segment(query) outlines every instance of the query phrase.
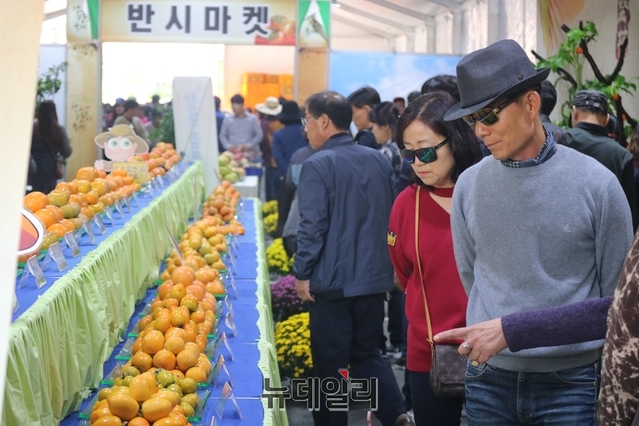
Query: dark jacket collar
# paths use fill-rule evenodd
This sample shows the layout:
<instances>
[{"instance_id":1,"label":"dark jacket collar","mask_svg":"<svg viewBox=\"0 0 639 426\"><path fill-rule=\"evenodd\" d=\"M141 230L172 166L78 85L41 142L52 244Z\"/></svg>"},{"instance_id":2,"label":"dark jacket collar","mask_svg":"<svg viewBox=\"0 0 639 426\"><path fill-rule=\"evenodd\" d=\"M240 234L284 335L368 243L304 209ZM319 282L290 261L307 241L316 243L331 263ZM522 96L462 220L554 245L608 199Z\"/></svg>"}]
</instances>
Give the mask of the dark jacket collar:
<instances>
[{"instance_id":1,"label":"dark jacket collar","mask_svg":"<svg viewBox=\"0 0 639 426\"><path fill-rule=\"evenodd\" d=\"M598 136L602 136L609 137L609 132L605 127L598 125L590 123L585 122L581 122L576 124L575 128L578 128L586 131L594 135Z\"/></svg>"},{"instance_id":2,"label":"dark jacket collar","mask_svg":"<svg viewBox=\"0 0 639 426\"><path fill-rule=\"evenodd\" d=\"M332 136L318 149L318 151L326 149L330 149L338 146L350 144L354 144L355 142L353 138L346 132L342 132L344 133L339 133Z\"/></svg>"}]
</instances>

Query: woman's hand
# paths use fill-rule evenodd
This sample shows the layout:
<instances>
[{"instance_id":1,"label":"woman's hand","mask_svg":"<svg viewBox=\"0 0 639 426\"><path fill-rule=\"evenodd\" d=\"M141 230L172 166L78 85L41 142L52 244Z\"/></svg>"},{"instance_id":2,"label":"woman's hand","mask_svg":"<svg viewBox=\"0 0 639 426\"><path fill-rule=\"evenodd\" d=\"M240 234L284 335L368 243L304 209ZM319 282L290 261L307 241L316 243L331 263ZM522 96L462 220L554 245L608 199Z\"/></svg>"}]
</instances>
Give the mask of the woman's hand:
<instances>
[{"instance_id":1,"label":"woman's hand","mask_svg":"<svg viewBox=\"0 0 639 426\"><path fill-rule=\"evenodd\" d=\"M434 339L436 343L460 339L465 341L458 347L458 352L462 355L468 355L469 360L485 363L492 357L508 347L503 332L501 318L483 322L467 327L449 330L435 335Z\"/></svg>"}]
</instances>

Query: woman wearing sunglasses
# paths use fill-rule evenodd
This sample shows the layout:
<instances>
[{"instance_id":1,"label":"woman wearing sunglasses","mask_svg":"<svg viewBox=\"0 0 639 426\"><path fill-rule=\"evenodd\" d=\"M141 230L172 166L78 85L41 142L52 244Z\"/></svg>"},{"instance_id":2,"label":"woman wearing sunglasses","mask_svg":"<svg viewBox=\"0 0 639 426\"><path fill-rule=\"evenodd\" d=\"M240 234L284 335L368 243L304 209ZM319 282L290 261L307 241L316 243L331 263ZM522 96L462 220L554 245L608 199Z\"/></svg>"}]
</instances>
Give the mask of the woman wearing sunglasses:
<instances>
[{"instance_id":1,"label":"woman wearing sunglasses","mask_svg":"<svg viewBox=\"0 0 639 426\"><path fill-rule=\"evenodd\" d=\"M454 256L450 220L451 201L455 183L459 175L482 158L477 140L471 128L461 120L447 122L443 120L446 111L457 102L448 93L437 91L422 96L409 104L397 123L397 143L404 161L411 165L416 177L415 182L400 194L393 205L389 226L388 244L395 271L406 294L406 314L409 322L407 367L412 395L416 425L460 425L463 398L436 398L429 384L431 357L425 299L427 300L433 334L465 325L467 298L458 274Z\"/></svg>"}]
</instances>

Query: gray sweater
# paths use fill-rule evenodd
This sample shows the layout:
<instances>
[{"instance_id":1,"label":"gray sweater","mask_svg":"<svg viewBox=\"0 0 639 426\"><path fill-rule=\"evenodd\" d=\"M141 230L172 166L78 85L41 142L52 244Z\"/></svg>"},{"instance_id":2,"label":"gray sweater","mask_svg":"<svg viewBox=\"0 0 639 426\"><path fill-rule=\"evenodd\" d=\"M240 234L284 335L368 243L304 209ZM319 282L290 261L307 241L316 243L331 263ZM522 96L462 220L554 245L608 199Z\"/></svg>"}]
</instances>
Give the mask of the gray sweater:
<instances>
[{"instance_id":1,"label":"gray sweater","mask_svg":"<svg viewBox=\"0 0 639 426\"><path fill-rule=\"evenodd\" d=\"M632 239L631 216L625 196L615 176L595 160L569 148L560 146L556 154L543 164L528 168L509 168L490 156L463 173L457 182L453 199L451 218L455 257L462 282L469 297L466 322L470 325L517 312L542 309L612 295ZM505 350L490 360L489 364L506 370L528 372L549 372L581 366L599 359L603 340L562 346L530 349L515 353Z\"/></svg>"}]
</instances>

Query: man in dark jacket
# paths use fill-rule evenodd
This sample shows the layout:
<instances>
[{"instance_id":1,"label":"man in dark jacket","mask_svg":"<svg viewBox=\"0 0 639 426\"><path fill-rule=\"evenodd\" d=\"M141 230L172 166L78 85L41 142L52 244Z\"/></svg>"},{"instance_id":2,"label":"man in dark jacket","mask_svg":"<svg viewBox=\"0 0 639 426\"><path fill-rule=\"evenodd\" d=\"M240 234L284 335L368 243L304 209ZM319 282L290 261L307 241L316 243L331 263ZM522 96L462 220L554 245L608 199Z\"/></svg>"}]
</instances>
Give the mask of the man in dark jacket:
<instances>
[{"instance_id":1,"label":"man in dark jacket","mask_svg":"<svg viewBox=\"0 0 639 426\"><path fill-rule=\"evenodd\" d=\"M297 294L303 301L309 301L311 344L315 375L322 380L333 378L340 383L340 396L347 393L346 381L339 371L351 367L353 375L359 378L375 378L378 382L378 410L375 414L384 426L414 425L405 412L403 400L389 363L381 357L378 346L384 315L383 303L385 294L393 288L393 270L388 252L386 231L394 195L393 171L387 158L377 151L358 146L347 132L352 118L349 102L336 92L322 92L309 97L306 106L306 115L303 121L310 145L317 152L302 164L298 189L300 221L294 267ZM346 426L348 419L347 411L328 410L326 393L321 392L319 411L313 411L315 425Z\"/></svg>"},{"instance_id":2,"label":"man in dark jacket","mask_svg":"<svg viewBox=\"0 0 639 426\"><path fill-rule=\"evenodd\" d=\"M615 174L621 185L629 203L633 222L633 231L636 232L639 221L639 210L637 204L634 175L633 157L629 152L609 137L609 133L605 126L609 120L608 113L607 98L603 93L592 90L582 90L576 94L573 100L572 115L572 122L573 128L567 131L566 145L578 151L595 159Z\"/></svg>"},{"instance_id":3,"label":"man in dark jacket","mask_svg":"<svg viewBox=\"0 0 639 426\"><path fill-rule=\"evenodd\" d=\"M373 88L369 86L364 86L351 93L347 98L352 110L352 120L359 132L355 135L355 141L360 145L378 150L380 146L376 141L372 131L373 124L368 120L368 114L373 107L381 102L380 94Z\"/></svg>"}]
</instances>

